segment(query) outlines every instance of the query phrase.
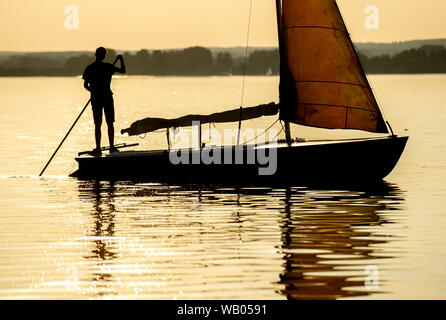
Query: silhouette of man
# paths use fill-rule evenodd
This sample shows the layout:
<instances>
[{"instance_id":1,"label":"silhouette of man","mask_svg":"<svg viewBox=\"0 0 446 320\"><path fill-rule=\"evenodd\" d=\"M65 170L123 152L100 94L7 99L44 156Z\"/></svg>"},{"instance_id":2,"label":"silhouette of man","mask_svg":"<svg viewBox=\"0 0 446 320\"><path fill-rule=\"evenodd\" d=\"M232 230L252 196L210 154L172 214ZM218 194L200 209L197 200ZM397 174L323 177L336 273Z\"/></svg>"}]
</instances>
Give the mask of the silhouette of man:
<instances>
[{"instance_id":1,"label":"silhouette of man","mask_svg":"<svg viewBox=\"0 0 446 320\"><path fill-rule=\"evenodd\" d=\"M116 67L112 64L103 62L107 53L106 49L102 47L98 47L95 54L96 61L87 66L83 74L84 84L84 88L91 92L91 101L95 126L95 133L96 149L94 149L92 154L96 156L101 155L101 135L102 115L104 110L104 113L108 128L108 135L110 146L110 152L114 152L118 151L116 147L114 147L114 126L115 118L113 94L110 87L112 76L115 72L122 73L126 72L125 64L122 56L118 55L116 60L120 60L120 68Z\"/></svg>"}]
</instances>

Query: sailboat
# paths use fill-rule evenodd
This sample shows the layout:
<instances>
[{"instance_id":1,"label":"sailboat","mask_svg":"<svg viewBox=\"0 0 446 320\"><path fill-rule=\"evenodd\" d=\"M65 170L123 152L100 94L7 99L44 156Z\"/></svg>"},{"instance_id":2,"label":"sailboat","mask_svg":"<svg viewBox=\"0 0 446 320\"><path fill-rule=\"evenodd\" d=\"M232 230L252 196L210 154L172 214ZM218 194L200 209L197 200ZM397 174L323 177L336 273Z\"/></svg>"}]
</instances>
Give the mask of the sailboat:
<instances>
[{"instance_id":1,"label":"sailboat","mask_svg":"<svg viewBox=\"0 0 446 320\"><path fill-rule=\"evenodd\" d=\"M197 145L192 148L151 151L126 151L99 157L84 156L76 158L80 168L72 175L80 178L133 179L160 182L211 183L303 183L319 181L328 183L358 181L380 181L392 172L404 150L409 137L395 135L389 123L384 118L360 61L335 0L276 0L277 22L279 39L280 65L279 103L270 103L248 108L239 108L209 115L189 115L174 119L146 118L135 122L129 127L120 132L132 136L166 129L168 142L170 147L169 129L193 126L198 123ZM283 141L258 144L206 147L201 141L201 124L212 123L239 122L239 128L242 121L259 118L264 116L276 116L284 125L285 137ZM305 142L291 137L290 124L317 128L359 130L382 134L379 137Z\"/></svg>"}]
</instances>

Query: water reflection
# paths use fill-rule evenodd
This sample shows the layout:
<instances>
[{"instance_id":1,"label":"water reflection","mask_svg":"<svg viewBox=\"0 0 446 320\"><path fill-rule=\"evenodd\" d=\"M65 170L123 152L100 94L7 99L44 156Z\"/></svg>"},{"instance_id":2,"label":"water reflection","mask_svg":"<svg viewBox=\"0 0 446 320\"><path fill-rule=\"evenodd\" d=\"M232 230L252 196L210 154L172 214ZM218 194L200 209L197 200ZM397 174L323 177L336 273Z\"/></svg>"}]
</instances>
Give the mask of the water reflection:
<instances>
[{"instance_id":1,"label":"water reflection","mask_svg":"<svg viewBox=\"0 0 446 320\"><path fill-rule=\"evenodd\" d=\"M287 189L285 193L282 230L282 249L284 253L284 270L280 277L280 283L286 287L280 292L289 299L335 299L345 297L363 296L380 292L379 287L376 282L372 288L366 288L364 279L367 266L376 264L380 265L377 259L393 258L388 254L381 254L380 247L392 239L387 235L380 235L367 229L377 230L380 226L391 222L379 213L398 208L402 201L402 191L394 185L384 183L367 191L299 190Z\"/></svg>"},{"instance_id":2,"label":"water reflection","mask_svg":"<svg viewBox=\"0 0 446 320\"><path fill-rule=\"evenodd\" d=\"M231 282L239 291L256 292L251 288L256 285L272 297L276 295L290 299L334 299L363 296L384 291L383 286L369 289L364 286L365 270L367 266L383 266L385 260L394 257L387 247L392 239L385 229L385 225L397 222L394 218L404 201L404 192L394 185L383 183L372 188L314 189L303 187L268 187L264 188L179 186L85 181L79 183L79 197L91 206L92 226L87 236L93 247L84 257L94 271L89 280L93 284L96 295L124 295L129 287L138 287L138 295L149 294L151 298L176 297L176 292L192 288L188 296L207 298L210 286L215 297L236 298L227 295L225 289ZM157 291L150 283L162 283L163 291ZM115 229L123 231L126 237L116 237ZM212 275L206 281L202 280L203 274ZM382 286L386 279L379 279Z\"/></svg>"},{"instance_id":3,"label":"water reflection","mask_svg":"<svg viewBox=\"0 0 446 320\"><path fill-rule=\"evenodd\" d=\"M114 239L115 235L115 206L114 202L115 194L115 182L85 181L79 184L80 198L92 203L91 215L93 219L93 224L92 228L89 232L87 237L93 245L90 253L83 257L88 261L94 261L99 268L100 272L93 272L90 281L95 287L100 296L111 293L107 289L113 280L112 272L106 272L109 268L108 261L116 259L117 255L114 248L116 247Z\"/></svg>"}]
</instances>

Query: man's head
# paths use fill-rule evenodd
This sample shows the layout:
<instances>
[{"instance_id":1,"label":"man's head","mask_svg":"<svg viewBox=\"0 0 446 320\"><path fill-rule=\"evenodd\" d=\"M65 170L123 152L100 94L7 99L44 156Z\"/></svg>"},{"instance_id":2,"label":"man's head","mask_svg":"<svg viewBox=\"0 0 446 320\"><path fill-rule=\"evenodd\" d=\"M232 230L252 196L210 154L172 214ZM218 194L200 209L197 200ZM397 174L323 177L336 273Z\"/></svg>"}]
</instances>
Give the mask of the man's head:
<instances>
[{"instance_id":1,"label":"man's head","mask_svg":"<svg viewBox=\"0 0 446 320\"><path fill-rule=\"evenodd\" d=\"M103 61L105 58L107 52L105 48L104 47L100 47L96 49L96 54L95 52L96 60L99 61Z\"/></svg>"}]
</instances>

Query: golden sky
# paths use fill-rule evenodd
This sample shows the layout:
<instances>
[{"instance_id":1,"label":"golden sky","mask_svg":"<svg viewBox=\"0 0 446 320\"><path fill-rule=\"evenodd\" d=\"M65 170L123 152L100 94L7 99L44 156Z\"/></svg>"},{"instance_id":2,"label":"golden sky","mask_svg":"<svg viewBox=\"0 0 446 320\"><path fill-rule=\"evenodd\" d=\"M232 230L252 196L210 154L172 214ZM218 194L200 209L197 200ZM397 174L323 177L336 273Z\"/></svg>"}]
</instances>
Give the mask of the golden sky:
<instances>
[{"instance_id":1,"label":"golden sky","mask_svg":"<svg viewBox=\"0 0 446 320\"><path fill-rule=\"evenodd\" d=\"M0 51L28 51L91 50L100 45L112 48L130 50L145 48L179 48L196 45L205 46L245 46L249 7L249 0L74 0L0 0ZM387 42L419 39L446 38L446 0L337 0L354 41L359 42L373 41L378 42ZM275 46L277 42L274 0L253 0L251 34L249 42L251 46ZM366 15L365 8L370 5L376 5L379 10L379 30L368 30L365 26ZM79 11L79 28L70 30L66 28L66 20L69 15L64 12L68 5L75 5Z\"/></svg>"}]
</instances>

